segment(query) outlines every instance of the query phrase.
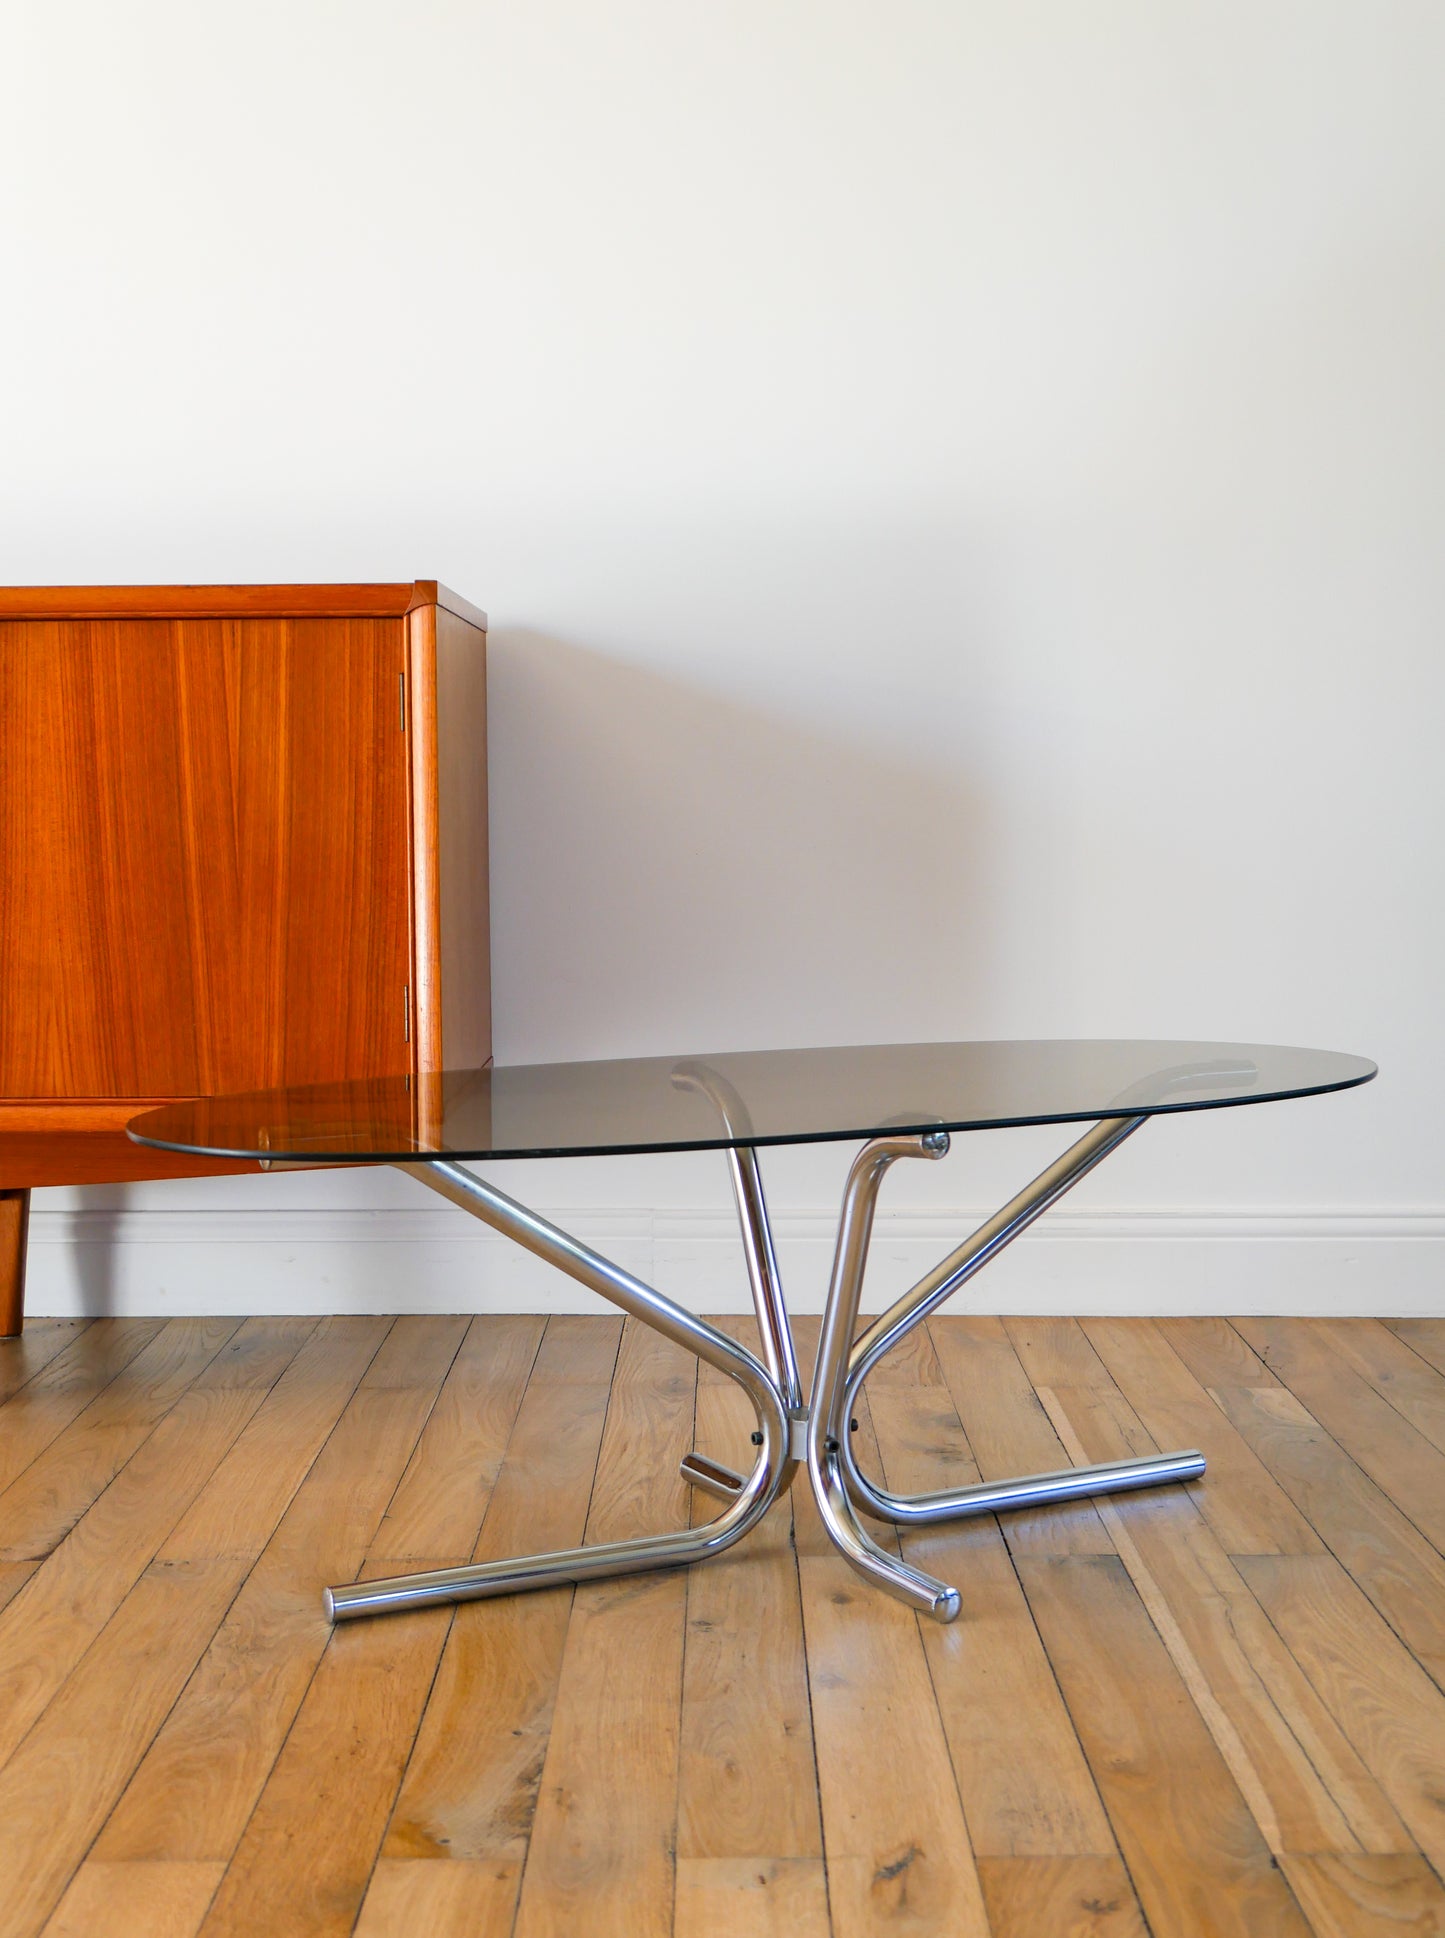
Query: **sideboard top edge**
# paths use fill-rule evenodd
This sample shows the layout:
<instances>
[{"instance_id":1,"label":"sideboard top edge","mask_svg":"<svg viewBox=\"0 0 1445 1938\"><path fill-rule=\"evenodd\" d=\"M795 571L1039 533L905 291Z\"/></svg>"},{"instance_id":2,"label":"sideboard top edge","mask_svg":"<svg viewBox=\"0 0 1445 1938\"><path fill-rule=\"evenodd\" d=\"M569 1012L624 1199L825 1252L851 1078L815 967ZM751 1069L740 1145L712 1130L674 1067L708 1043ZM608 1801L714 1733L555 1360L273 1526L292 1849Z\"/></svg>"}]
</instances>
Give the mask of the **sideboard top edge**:
<instances>
[{"instance_id":1,"label":"sideboard top edge","mask_svg":"<svg viewBox=\"0 0 1445 1938\"><path fill-rule=\"evenodd\" d=\"M437 582L426 580L403 583L0 587L0 619L275 617L401 617L420 607L437 603L474 626L486 629L486 614Z\"/></svg>"}]
</instances>

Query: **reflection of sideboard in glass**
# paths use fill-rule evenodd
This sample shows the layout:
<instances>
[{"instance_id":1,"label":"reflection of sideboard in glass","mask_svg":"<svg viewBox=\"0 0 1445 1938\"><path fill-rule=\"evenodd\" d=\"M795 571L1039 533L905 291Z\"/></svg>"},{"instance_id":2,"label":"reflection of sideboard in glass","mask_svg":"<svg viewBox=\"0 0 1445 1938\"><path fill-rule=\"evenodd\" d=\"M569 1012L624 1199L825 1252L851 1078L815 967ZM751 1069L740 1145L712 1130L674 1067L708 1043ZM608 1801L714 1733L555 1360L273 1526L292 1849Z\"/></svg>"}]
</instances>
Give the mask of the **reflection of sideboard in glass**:
<instances>
[{"instance_id":1,"label":"reflection of sideboard in glass","mask_svg":"<svg viewBox=\"0 0 1445 1938\"><path fill-rule=\"evenodd\" d=\"M130 1143L122 1127L144 1103L291 1083L393 1075L486 1062L490 1054L487 846L485 615L432 581L411 584L0 589L0 1334L20 1330L29 1187L250 1170L251 1164L170 1157Z\"/></svg>"}]
</instances>

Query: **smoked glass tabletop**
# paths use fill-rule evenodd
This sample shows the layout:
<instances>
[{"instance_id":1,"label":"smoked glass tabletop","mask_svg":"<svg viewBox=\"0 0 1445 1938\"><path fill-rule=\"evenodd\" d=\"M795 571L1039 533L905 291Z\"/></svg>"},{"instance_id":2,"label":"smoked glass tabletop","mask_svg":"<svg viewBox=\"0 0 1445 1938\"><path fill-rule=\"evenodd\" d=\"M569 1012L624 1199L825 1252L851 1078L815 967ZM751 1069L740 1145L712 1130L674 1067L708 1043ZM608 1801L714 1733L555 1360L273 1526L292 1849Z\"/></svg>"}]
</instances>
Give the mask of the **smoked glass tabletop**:
<instances>
[{"instance_id":1,"label":"smoked glass tabletop","mask_svg":"<svg viewBox=\"0 0 1445 1938\"><path fill-rule=\"evenodd\" d=\"M1100 1040L967 1042L800 1049L509 1066L284 1088L173 1103L133 1119L129 1134L139 1143L172 1151L241 1159L364 1162L598 1155L866 1139L889 1133L974 1130L1237 1106L1315 1095L1360 1085L1375 1075L1375 1065L1362 1057L1311 1049L1228 1043Z\"/></svg>"}]
</instances>

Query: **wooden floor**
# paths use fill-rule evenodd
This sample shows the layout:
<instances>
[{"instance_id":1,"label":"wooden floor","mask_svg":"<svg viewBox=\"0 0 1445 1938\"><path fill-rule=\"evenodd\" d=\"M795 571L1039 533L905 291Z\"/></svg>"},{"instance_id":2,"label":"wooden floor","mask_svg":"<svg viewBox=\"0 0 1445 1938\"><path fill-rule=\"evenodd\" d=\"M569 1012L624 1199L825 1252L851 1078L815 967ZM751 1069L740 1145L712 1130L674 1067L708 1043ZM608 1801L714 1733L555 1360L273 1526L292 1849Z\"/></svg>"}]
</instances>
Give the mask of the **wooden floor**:
<instances>
[{"instance_id":1,"label":"wooden floor","mask_svg":"<svg viewBox=\"0 0 1445 1938\"><path fill-rule=\"evenodd\" d=\"M326 1628L322 1583L653 1530L692 1512L676 1463L690 1446L745 1465L751 1417L737 1390L644 1331L606 1319L511 1317L38 1321L0 1354L0 1934L133 1938L332 1933L588 1938L1072 1934L1442 1934L1445 1919L1445 1321L942 1319L877 1373L858 1441L895 1489L1197 1444L1211 1460L1201 1485L909 1537L908 1555L963 1587L963 1616L943 1630L869 1589L829 1551L801 1490L741 1549L694 1571Z\"/></svg>"}]
</instances>

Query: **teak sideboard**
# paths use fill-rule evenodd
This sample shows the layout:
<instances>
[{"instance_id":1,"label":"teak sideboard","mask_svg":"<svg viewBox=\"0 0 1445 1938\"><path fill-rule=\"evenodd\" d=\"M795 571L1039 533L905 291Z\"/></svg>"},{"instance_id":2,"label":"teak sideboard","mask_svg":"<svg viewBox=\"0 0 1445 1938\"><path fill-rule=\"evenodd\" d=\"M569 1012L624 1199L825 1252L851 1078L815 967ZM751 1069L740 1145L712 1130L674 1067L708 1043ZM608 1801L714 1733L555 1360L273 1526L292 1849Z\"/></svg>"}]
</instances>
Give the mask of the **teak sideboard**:
<instances>
[{"instance_id":1,"label":"teak sideboard","mask_svg":"<svg viewBox=\"0 0 1445 1938\"><path fill-rule=\"evenodd\" d=\"M150 1102L271 1086L475 1066L490 1059L485 614L434 582L401 584L0 589L0 1335L20 1331L30 1187L245 1171L254 1165L170 1157L129 1143L123 1125Z\"/></svg>"}]
</instances>

